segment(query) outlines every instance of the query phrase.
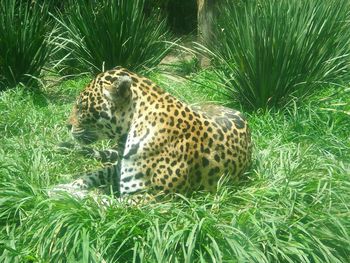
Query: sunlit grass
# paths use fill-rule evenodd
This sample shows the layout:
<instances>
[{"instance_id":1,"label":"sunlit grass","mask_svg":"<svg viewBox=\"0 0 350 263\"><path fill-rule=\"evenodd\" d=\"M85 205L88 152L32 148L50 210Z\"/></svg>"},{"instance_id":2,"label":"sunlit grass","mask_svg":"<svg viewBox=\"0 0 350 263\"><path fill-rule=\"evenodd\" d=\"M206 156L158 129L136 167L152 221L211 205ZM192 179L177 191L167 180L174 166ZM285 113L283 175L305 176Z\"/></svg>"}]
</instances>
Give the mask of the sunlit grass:
<instances>
[{"instance_id":1,"label":"sunlit grass","mask_svg":"<svg viewBox=\"0 0 350 263\"><path fill-rule=\"evenodd\" d=\"M26 93L18 89L0 94L0 128L1 132L0 145L0 262L234 262L346 262L350 254L350 179L350 144L349 137L350 123L346 105L337 106L339 102L350 101L349 92L331 97L331 89L323 91L303 104L281 111L254 112L248 115L255 145L253 163L246 180L238 185L233 185L223 182L216 194L196 193L192 197L177 196L172 199L140 206L129 206L106 196L111 204L105 207L95 198L77 200L67 195L49 199L45 191L48 187L67 180L80 171L92 169L101 165L73 154L62 155L55 151L56 143L69 139L64 124L75 96L87 80L71 81L53 90L48 90L45 96ZM158 80L171 92L191 103L216 96L213 90L188 82L170 85L163 76L153 75L153 79ZM191 78L203 81L200 77L211 72L201 72ZM225 97L218 96L215 100L226 105Z\"/></svg>"}]
</instances>

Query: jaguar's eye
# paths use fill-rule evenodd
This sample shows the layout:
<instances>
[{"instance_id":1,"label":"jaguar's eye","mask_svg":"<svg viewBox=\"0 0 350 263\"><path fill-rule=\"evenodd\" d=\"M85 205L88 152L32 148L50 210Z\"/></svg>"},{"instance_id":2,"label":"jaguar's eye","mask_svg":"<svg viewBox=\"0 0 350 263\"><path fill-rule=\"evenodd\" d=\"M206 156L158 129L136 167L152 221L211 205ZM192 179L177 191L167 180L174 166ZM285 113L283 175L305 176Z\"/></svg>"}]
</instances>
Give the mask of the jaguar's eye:
<instances>
[{"instance_id":1,"label":"jaguar's eye","mask_svg":"<svg viewBox=\"0 0 350 263\"><path fill-rule=\"evenodd\" d=\"M92 122L90 121L92 120L86 119L82 119L81 122L81 124L86 125Z\"/></svg>"},{"instance_id":2,"label":"jaguar's eye","mask_svg":"<svg viewBox=\"0 0 350 263\"><path fill-rule=\"evenodd\" d=\"M84 125L90 125L94 123L95 121L93 118L89 117L88 118L84 118L81 120L81 124Z\"/></svg>"}]
</instances>

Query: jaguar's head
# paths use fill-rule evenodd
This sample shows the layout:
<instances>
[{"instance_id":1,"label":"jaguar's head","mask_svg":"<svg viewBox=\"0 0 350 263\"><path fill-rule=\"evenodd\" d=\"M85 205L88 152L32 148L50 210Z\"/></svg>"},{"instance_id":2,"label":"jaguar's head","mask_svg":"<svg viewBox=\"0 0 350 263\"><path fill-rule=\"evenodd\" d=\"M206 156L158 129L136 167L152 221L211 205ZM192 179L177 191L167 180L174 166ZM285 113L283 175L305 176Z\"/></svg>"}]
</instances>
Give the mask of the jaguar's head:
<instances>
[{"instance_id":1,"label":"jaguar's head","mask_svg":"<svg viewBox=\"0 0 350 263\"><path fill-rule=\"evenodd\" d=\"M132 104L131 101L132 93L130 88L132 81L130 77L125 73L119 70L111 70L100 74L84 89L78 97L73 107L67 126L75 139L84 144L89 144L101 139L119 139L122 134L128 131L127 123L130 123L130 113Z\"/></svg>"}]
</instances>

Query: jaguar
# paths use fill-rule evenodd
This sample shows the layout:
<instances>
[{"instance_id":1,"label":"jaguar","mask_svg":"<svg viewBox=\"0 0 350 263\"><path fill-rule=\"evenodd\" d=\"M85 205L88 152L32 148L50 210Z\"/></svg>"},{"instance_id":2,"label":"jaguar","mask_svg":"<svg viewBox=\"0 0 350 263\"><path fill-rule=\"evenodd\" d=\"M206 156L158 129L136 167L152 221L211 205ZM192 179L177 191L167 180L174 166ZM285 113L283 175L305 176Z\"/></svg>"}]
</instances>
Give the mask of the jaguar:
<instances>
[{"instance_id":1,"label":"jaguar","mask_svg":"<svg viewBox=\"0 0 350 263\"><path fill-rule=\"evenodd\" d=\"M186 104L164 90L148 78L141 76L122 67L117 67L100 74L88 84L78 97L74 105L67 123L67 127L75 139L82 145L79 151L88 156L101 160L104 164L102 169L81 174L74 182L65 185L69 191L86 191L94 187L111 187L113 192L119 196L140 195L147 193L151 195L174 193L188 193L199 190L215 192L220 178L226 176L232 179L239 179L250 165L252 148L250 132L246 119L241 112L222 106L211 104L192 106ZM102 139L111 139L115 145L110 150L95 150L86 146Z\"/></svg>"}]
</instances>

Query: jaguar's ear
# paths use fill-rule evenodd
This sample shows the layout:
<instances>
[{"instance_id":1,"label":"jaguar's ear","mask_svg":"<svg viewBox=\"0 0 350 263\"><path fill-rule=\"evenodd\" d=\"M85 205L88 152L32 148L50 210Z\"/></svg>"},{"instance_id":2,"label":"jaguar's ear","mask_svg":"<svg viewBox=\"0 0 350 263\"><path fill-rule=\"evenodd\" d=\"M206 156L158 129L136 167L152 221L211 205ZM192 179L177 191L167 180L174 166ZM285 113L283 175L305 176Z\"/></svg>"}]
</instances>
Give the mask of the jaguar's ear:
<instances>
[{"instance_id":1,"label":"jaguar's ear","mask_svg":"<svg viewBox=\"0 0 350 263\"><path fill-rule=\"evenodd\" d=\"M131 91L130 89L132 82L131 78L128 76L118 76L120 77L113 78L112 81L111 85L106 89L106 91L105 95L111 99L113 100L118 99L125 99L131 96Z\"/></svg>"}]
</instances>

